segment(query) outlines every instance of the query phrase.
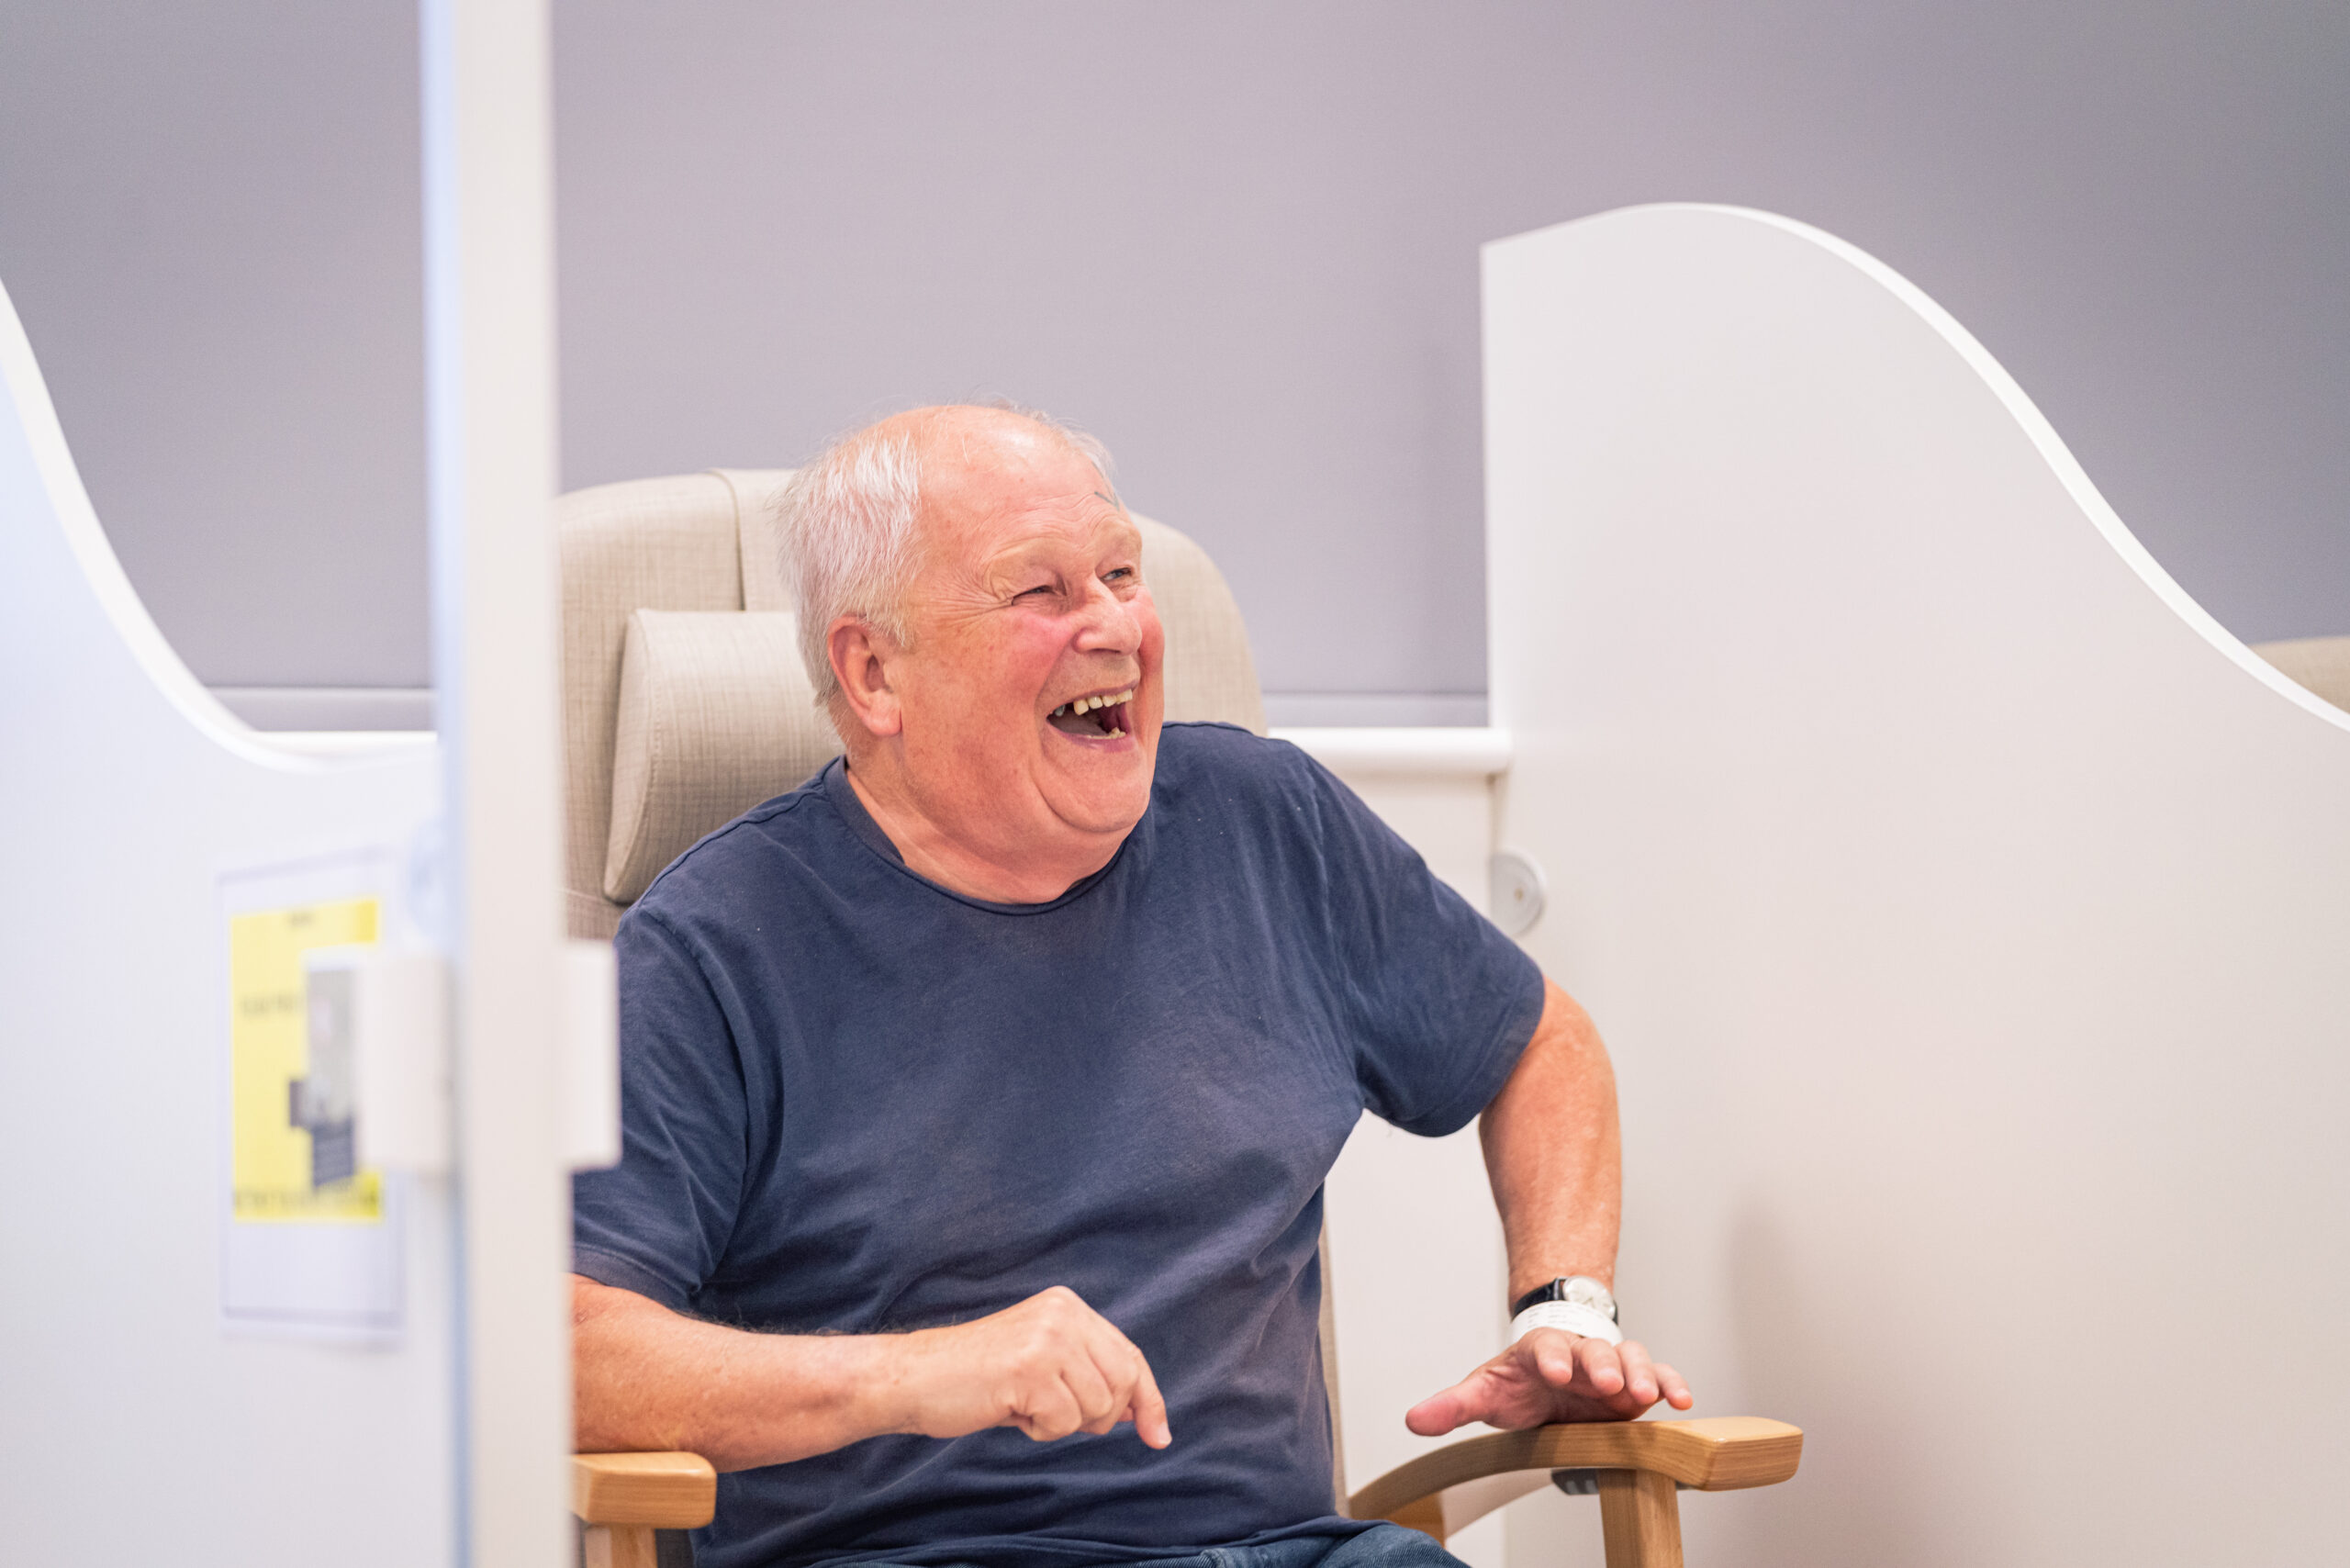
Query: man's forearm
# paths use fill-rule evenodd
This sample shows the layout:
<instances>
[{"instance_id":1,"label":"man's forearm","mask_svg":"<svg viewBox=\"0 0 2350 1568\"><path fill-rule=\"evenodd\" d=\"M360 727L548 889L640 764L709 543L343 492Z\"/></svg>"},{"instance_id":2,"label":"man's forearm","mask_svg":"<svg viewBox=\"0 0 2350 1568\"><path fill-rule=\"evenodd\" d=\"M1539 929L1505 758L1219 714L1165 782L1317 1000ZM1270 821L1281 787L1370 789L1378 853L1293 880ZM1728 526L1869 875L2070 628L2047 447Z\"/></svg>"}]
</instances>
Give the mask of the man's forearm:
<instances>
[{"instance_id":1,"label":"man's forearm","mask_svg":"<svg viewBox=\"0 0 2350 1568\"><path fill-rule=\"evenodd\" d=\"M895 1428L888 1402L893 1382L890 1345L881 1337L767 1335L743 1331L684 1317L641 1295L574 1276L575 1441L585 1451L685 1450L700 1454L723 1472L807 1458Z\"/></svg>"},{"instance_id":2,"label":"man's forearm","mask_svg":"<svg viewBox=\"0 0 2350 1568\"><path fill-rule=\"evenodd\" d=\"M878 1336L786 1336L746 1332L685 1318L643 1296L573 1276L576 1444L587 1451L685 1450L700 1454L724 1472L806 1459L876 1435L902 1432L948 1439L1002 1425L1046 1442L1080 1430L1102 1435L1130 1420L1146 1445L1164 1449L1171 1440L1163 1398L1143 1353L1120 1331L1067 1287L1050 1287L1002 1310L950 1326Z\"/></svg>"},{"instance_id":3,"label":"man's forearm","mask_svg":"<svg viewBox=\"0 0 2350 1568\"><path fill-rule=\"evenodd\" d=\"M1534 1035L1512 1076L1482 1116L1481 1134L1489 1176L1504 1227L1508 1257L1508 1294L1512 1298L1562 1275L1583 1274L1612 1285L1620 1218L1620 1148L1614 1077L1606 1048L1587 1014L1560 986L1547 982L1546 1005Z\"/></svg>"},{"instance_id":4,"label":"man's forearm","mask_svg":"<svg viewBox=\"0 0 2350 1568\"><path fill-rule=\"evenodd\" d=\"M1620 1215L1620 1148L1612 1068L1596 1031L1582 1008L1557 985L1546 983L1546 1003L1536 1031L1510 1078L1483 1113L1480 1133L1507 1246L1512 1299L1559 1276L1582 1274L1612 1285ZM1537 1324L1460 1383L1420 1402L1405 1417L1409 1430L1425 1437L1440 1436L1475 1420L1515 1430L1558 1422L1634 1419L1662 1399L1677 1411L1692 1408L1692 1394L1675 1369L1649 1358L1645 1346Z\"/></svg>"}]
</instances>

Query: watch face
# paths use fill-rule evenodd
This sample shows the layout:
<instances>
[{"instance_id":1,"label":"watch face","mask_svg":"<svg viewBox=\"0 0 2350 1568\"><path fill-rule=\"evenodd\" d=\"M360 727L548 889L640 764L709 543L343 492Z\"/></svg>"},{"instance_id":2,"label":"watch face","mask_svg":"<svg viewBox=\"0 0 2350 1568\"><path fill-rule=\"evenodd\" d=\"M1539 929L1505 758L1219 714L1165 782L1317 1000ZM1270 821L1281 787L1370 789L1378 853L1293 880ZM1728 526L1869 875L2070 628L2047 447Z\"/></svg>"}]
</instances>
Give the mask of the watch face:
<instances>
[{"instance_id":1,"label":"watch face","mask_svg":"<svg viewBox=\"0 0 2350 1568\"><path fill-rule=\"evenodd\" d=\"M1592 1307L1614 1319L1616 1313L1616 1305L1610 1292L1596 1281L1588 1277L1575 1276L1561 1282L1558 1299L1576 1305Z\"/></svg>"},{"instance_id":2,"label":"watch face","mask_svg":"<svg viewBox=\"0 0 2350 1568\"><path fill-rule=\"evenodd\" d=\"M1514 1313L1541 1302L1556 1302L1591 1308L1613 1321L1618 1320L1618 1307L1609 1290L1596 1280L1586 1276L1558 1277L1521 1298L1512 1305Z\"/></svg>"}]
</instances>

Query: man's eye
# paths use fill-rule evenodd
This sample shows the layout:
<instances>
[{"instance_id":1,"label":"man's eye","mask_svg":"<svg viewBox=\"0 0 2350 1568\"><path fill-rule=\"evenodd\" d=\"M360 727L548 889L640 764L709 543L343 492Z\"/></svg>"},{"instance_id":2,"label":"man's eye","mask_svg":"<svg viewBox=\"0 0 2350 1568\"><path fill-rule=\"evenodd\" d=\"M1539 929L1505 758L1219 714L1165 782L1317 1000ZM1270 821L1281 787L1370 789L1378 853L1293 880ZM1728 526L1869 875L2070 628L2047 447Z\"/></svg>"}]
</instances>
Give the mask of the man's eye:
<instances>
[{"instance_id":1,"label":"man's eye","mask_svg":"<svg viewBox=\"0 0 2350 1568\"><path fill-rule=\"evenodd\" d=\"M1115 585L1134 580L1138 576L1134 568L1126 567L1112 568L1103 574L1103 581Z\"/></svg>"},{"instance_id":2,"label":"man's eye","mask_svg":"<svg viewBox=\"0 0 2350 1568\"><path fill-rule=\"evenodd\" d=\"M1049 595L1056 591L1052 584L1042 584L1019 592L1014 598L1024 599L1039 595Z\"/></svg>"}]
</instances>

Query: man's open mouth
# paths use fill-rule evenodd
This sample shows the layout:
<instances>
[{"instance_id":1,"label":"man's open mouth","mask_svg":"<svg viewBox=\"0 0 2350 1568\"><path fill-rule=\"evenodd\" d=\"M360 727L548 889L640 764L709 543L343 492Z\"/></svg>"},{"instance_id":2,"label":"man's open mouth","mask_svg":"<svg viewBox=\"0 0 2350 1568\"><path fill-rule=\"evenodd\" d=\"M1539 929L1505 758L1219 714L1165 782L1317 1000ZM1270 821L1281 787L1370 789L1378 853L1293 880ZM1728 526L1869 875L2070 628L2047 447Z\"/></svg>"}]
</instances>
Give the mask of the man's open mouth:
<instances>
[{"instance_id":1,"label":"man's open mouth","mask_svg":"<svg viewBox=\"0 0 2350 1568\"><path fill-rule=\"evenodd\" d=\"M1119 738L1129 733L1127 708L1136 694L1132 688L1118 692L1079 698L1054 710L1048 716L1048 722L1062 733L1080 738Z\"/></svg>"}]
</instances>

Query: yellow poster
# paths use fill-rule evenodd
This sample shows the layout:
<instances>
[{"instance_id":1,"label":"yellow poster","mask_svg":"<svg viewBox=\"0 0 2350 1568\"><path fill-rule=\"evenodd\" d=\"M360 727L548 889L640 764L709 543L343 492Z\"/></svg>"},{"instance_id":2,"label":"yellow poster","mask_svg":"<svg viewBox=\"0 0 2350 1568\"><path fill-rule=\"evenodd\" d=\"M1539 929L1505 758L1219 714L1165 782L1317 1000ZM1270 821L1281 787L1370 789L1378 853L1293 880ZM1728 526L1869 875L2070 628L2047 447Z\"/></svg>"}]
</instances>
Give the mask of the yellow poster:
<instances>
[{"instance_id":1,"label":"yellow poster","mask_svg":"<svg viewBox=\"0 0 2350 1568\"><path fill-rule=\"evenodd\" d=\"M229 916L231 1083L231 1188L233 1218L241 1223L380 1223L384 1212L380 1173L354 1168L348 1051L346 996L329 986L306 989L302 956L312 948L375 943L379 935L379 900L362 896ZM310 1040L334 1042L311 1060Z\"/></svg>"}]
</instances>

